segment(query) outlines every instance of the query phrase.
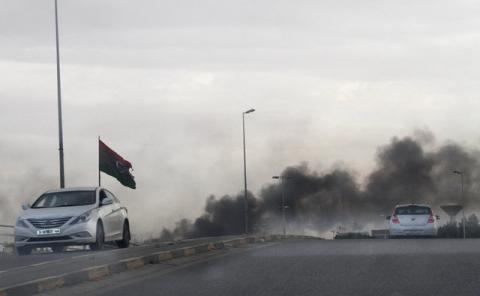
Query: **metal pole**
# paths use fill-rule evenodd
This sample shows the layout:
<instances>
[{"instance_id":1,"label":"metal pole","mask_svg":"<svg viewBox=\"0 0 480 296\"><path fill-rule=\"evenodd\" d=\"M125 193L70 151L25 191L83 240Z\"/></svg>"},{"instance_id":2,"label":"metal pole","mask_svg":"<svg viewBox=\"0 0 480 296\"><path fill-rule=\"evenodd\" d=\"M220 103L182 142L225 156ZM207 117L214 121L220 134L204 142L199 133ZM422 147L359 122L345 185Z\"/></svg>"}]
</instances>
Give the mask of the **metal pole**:
<instances>
[{"instance_id":1,"label":"metal pole","mask_svg":"<svg viewBox=\"0 0 480 296\"><path fill-rule=\"evenodd\" d=\"M463 208L462 206L463 220L463 239L466 239L466 225L465 208L464 190L464 183L463 172L460 174L461 178L461 190L462 200Z\"/></svg>"},{"instance_id":2,"label":"metal pole","mask_svg":"<svg viewBox=\"0 0 480 296\"><path fill-rule=\"evenodd\" d=\"M245 230L245 234L248 234L249 227L248 226L248 213L247 184L246 161L246 146L245 141L246 143L245 136L245 114L251 113L255 111L255 109L249 109L249 110L242 113L242 117L243 137L243 151L244 171L244 214Z\"/></svg>"},{"instance_id":3,"label":"metal pole","mask_svg":"<svg viewBox=\"0 0 480 296\"><path fill-rule=\"evenodd\" d=\"M243 136L243 148L244 168L244 212L245 234L248 234L248 210L247 189L247 185L246 164L246 154L245 125L245 111L242 115Z\"/></svg>"},{"instance_id":4,"label":"metal pole","mask_svg":"<svg viewBox=\"0 0 480 296\"><path fill-rule=\"evenodd\" d=\"M100 136L98 136L98 158L99 162L98 169L98 183L99 185L97 186L101 187L101 179L100 162Z\"/></svg>"},{"instance_id":5,"label":"metal pole","mask_svg":"<svg viewBox=\"0 0 480 296\"><path fill-rule=\"evenodd\" d=\"M285 178L282 178L282 211L283 229L283 234L285 238L286 236L286 224L285 207Z\"/></svg>"},{"instance_id":6,"label":"metal pole","mask_svg":"<svg viewBox=\"0 0 480 296\"><path fill-rule=\"evenodd\" d=\"M58 112L58 117L59 139L59 151L60 173L60 188L65 188L64 163L63 135L62 113L61 92L60 66L59 40L58 19L58 15L57 0L55 0L55 18L56 40L56 53L57 75L57 90Z\"/></svg>"}]
</instances>

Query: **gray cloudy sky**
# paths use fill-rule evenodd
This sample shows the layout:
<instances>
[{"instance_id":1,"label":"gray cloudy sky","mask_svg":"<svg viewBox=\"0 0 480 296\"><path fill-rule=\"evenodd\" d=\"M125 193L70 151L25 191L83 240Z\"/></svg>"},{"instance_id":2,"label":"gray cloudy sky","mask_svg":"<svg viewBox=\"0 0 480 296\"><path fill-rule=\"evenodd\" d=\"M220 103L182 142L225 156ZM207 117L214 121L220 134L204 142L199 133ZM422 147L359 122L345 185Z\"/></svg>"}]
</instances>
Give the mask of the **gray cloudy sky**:
<instances>
[{"instance_id":1,"label":"gray cloudy sky","mask_svg":"<svg viewBox=\"0 0 480 296\"><path fill-rule=\"evenodd\" d=\"M359 179L375 165L375 151L392 137L410 135L415 129L428 129L435 134L437 143L452 140L474 147L479 146L480 69L480 4L476 1L278 1L251 1L59 0L66 169L67 185L93 185L97 178L97 136L133 163L138 185L136 192L123 188L108 176L104 182L129 206L132 216L150 226L141 229L147 231L185 216L193 217L200 213L206 196L237 192L242 189L241 112L251 107L258 109L247 120L250 188L255 192L286 166L308 161L313 169L326 170L336 165L347 166L359 173ZM0 147L2 167L0 174L0 194L15 211L5 212L0 220L11 220L20 202L33 198L48 188L57 186L58 165L53 0L0 0Z\"/></svg>"}]
</instances>

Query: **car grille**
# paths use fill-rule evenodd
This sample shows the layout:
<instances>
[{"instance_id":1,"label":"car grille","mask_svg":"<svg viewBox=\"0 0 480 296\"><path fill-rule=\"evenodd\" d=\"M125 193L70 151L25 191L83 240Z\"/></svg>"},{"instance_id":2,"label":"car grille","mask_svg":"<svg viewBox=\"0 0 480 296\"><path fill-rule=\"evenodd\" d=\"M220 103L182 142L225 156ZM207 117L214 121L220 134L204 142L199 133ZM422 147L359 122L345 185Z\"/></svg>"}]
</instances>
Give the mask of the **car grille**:
<instances>
[{"instance_id":1,"label":"car grille","mask_svg":"<svg viewBox=\"0 0 480 296\"><path fill-rule=\"evenodd\" d=\"M58 236L56 237L35 237L28 239L28 242L41 242L56 241L60 241L73 239L69 236Z\"/></svg>"},{"instance_id":2,"label":"car grille","mask_svg":"<svg viewBox=\"0 0 480 296\"><path fill-rule=\"evenodd\" d=\"M63 217L65 218L61 218L41 219L28 219L29 222L36 228L44 229L53 228L58 228L65 224L67 221L71 219L71 217Z\"/></svg>"}]
</instances>

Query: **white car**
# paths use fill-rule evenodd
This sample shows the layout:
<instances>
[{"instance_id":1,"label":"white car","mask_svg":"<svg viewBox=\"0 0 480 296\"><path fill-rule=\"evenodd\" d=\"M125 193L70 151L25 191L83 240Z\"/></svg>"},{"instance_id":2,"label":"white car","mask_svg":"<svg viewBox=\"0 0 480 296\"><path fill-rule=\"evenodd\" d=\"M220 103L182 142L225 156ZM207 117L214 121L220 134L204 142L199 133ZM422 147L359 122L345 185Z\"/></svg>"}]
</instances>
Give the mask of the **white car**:
<instances>
[{"instance_id":1,"label":"white car","mask_svg":"<svg viewBox=\"0 0 480 296\"><path fill-rule=\"evenodd\" d=\"M50 247L55 253L63 250L65 246L74 245L89 245L91 249L102 249L105 242L114 242L123 249L129 246L130 238L130 227L126 208L122 207L118 199L109 191L100 187L82 187L47 191L43 194L30 206L23 206L24 211L17 219L15 227L15 249L19 255L29 254L35 247Z\"/></svg>"},{"instance_id":2,"label":"white car","mask_svg":"<svg viewBox=\"0 0 480 296\"><path fill-rule=\"evenodd\" d=\"M405 204L403 205L397 205L394 210L392 216L387 216L389 224L390 237L425 236L434 237L437 235L437 220L440 218L434 214L430 206L423 204Z\"/></svg>"}]
</instances>

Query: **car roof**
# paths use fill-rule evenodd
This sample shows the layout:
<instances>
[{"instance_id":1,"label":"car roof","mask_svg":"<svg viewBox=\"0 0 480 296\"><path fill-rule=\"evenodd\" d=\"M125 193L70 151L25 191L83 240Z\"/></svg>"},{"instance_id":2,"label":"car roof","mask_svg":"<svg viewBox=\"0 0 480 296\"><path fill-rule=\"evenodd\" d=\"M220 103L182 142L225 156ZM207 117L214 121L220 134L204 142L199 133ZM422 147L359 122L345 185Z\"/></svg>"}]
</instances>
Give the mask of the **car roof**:
<instances>
[{"instance_id":1,"label":"car roof","mask_svg":"<svg viewBox=\"0 0 480 296\"><path fill-rule=\"evenodd\" d=\"M411 203L409 204L400 204L396 206L395 207L395 208L400 207L414 206L418 206L427 207L431 208L431 206L426 204L421 204Z\"/></svg>"},{"instance_id":2,"label":"car roof","mask_svg":"<svg viewBox=\"0 0 480 296\"><path fill-rule=\"evenodd\" d=\"M45 193L54 193L61 192L78 191L94 191L98 189L100 187L72 187L68 188L54 189L46 191Z\"/></svg>"}]
</instances>

